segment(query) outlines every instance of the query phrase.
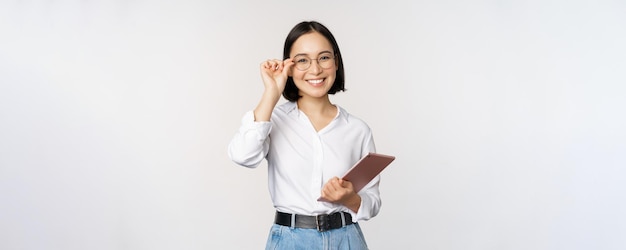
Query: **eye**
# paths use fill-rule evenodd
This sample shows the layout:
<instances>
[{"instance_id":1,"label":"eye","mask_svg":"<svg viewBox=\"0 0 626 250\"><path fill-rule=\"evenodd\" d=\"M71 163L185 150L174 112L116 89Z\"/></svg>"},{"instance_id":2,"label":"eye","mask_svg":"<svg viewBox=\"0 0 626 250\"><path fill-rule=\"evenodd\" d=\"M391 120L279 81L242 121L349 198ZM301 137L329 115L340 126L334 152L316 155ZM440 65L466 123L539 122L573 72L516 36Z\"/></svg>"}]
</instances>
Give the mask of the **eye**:
<instances>
[{"instance_id":1,"label":"eye","mask_svg":"<svg viewBox=\"0 0 626 250\"><path fill-rule=\"evenodd\" d=\"M318 60L321 61L327 61L331 59L332 59L330 55L321 55Z\"/></svg>"},{"instance_id":2,"label":"eye","mask_svg":"<svg viewBox=\"0 0 626 250\"><path fill-rule=\"evenodd\" d=\"M310 61L306 58L296 58L296 63L303 64L305 64L309 62Z\"/></svg>"}]
</instances>

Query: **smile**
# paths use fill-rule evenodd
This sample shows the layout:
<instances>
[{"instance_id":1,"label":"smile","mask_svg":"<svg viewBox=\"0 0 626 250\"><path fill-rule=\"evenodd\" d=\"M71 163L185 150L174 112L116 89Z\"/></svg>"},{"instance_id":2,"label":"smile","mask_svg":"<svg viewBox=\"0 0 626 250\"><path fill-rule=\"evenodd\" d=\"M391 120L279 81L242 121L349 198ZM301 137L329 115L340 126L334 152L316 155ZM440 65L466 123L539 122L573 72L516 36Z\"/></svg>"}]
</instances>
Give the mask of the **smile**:
<instances>
[{"instance_id":1,"label":"smile","mask_svg":"<svg viewBox=\"0 0 626 250\"><path fill-rule=\"evenodd\" d=\"M321 84L324 80L325 78L323 79L317 79L307 80L308 83L315 85Z\"/></svg>"}]
</instances>

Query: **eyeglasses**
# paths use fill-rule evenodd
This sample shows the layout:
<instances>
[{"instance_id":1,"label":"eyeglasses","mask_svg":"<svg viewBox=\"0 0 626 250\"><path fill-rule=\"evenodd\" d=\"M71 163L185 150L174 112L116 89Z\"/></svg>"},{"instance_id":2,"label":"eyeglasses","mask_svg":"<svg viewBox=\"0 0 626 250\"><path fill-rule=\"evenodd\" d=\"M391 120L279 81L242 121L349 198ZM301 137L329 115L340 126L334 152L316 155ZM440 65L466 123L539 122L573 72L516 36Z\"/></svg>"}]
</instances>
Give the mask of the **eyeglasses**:
<instances>
[{"instance_id":1,"label":"eyeglasses","mask_svg":"<svg viewBox=\"0 0 626 250\"><path fill-rule=\"evenodd\" d=\"M332 67L334 62L335 56L331 53L324 53L319 55L320 56L316 59L312 59L307 56L303 55L299 55L295 57L294 56L293 62L295 63L295 67L299 70L304 71L310 68L311 65L313 60L316 60L319 66L324 69L327 69Z\"/></svg>"}]
</instances>

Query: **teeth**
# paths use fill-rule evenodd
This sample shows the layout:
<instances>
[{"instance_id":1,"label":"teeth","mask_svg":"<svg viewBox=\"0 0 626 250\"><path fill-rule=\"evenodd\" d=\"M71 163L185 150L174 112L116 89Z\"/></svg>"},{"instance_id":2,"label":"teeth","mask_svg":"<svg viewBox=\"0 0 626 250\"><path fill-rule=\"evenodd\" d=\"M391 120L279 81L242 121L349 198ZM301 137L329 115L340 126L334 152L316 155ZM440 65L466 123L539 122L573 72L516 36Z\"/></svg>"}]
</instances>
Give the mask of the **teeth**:
<instances>
[{"instance_id":1,"label":"teeth","mask_svg":"<svg viewBox=\"0 0 626 250\"><path fill-rule=\"evenodd\" d=\"M308 80L309 83L314 84L318 84L322 82L324 80L322 79L319 79L315 80Z\"/></svg>"}]
</instances>

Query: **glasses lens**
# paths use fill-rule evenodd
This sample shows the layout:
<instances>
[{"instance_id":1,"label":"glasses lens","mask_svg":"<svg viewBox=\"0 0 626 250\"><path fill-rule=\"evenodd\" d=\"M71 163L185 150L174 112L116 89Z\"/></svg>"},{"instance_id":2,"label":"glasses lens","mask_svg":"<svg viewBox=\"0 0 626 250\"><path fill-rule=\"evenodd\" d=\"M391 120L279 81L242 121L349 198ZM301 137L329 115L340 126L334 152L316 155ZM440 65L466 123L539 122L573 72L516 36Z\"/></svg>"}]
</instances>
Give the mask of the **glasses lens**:
<instances>
[{"instance_id":1,"label":"glasses lens","mask_svg":"<svg viewBox=\"0 0 626 250\"><path fill-rule=\"evenodd\" d=\"M294 58L295 66L300 70L304 70L308 69L311 63L311 60L308 58L304 56L298 56Z\"/></svg>"},{"instance_id":2,"label":"glasses lens","mask_svg":"<svg viewBox=\"0 0 626 250\"><path fill-rule=\"evenodd\" d=\"M329 68L333 65L334 57L329 53L325 53L327 54L323 54L318 58L318 62L321 67L325 69Z\"/></svg>"}]
</instances>

